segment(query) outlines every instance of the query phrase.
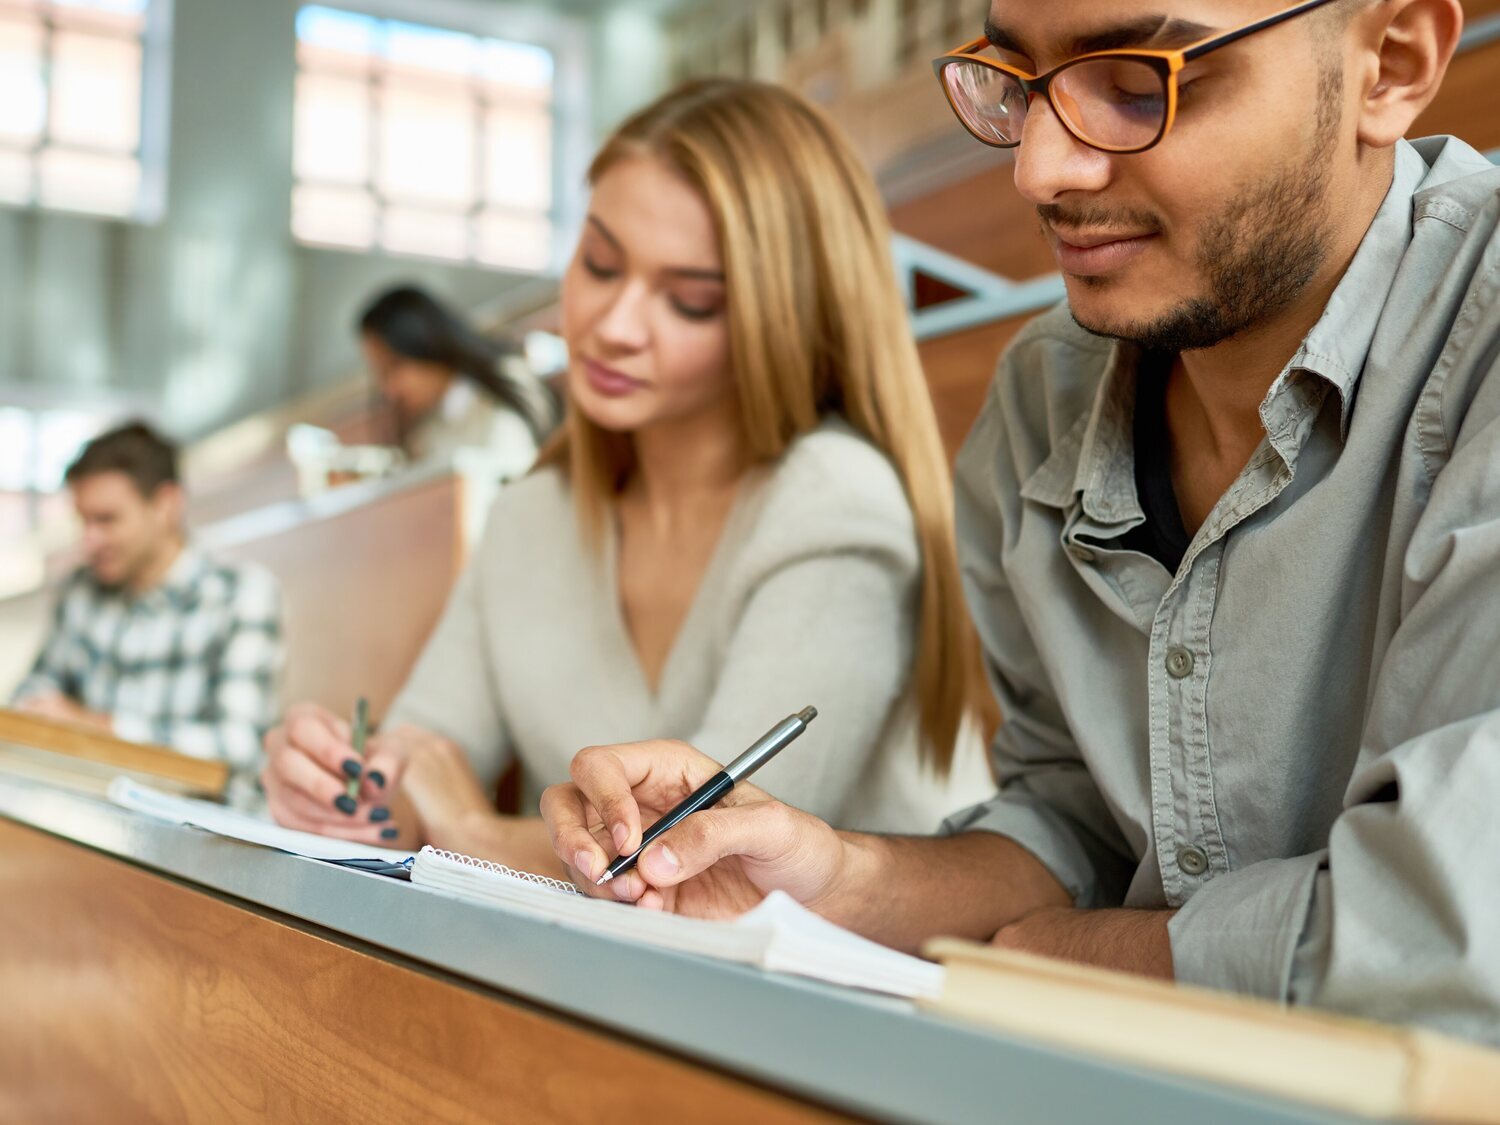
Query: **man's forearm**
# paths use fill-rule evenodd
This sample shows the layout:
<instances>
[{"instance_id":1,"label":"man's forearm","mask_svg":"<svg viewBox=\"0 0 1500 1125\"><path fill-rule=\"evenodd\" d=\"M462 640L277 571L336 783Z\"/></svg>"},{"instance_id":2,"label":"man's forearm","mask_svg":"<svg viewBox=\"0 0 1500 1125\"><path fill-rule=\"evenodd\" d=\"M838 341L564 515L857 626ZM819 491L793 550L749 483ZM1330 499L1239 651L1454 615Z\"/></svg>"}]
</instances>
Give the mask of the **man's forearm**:
<instances>
[{"instance_id":1,"label":"man's forearm","mask_svg":"<svg viewBox=\"0 0 1500 1125\"><path fill-rule=\"evenodd\" d=\"M999 929L1037 909L1071 906L1070 896L1038 859L1011 839L989 832L971 832L948 837L885 837L842 832L847 866L834 893L816 907L832 921L893 947L915 952L930 936L945 935L988 941Z\"/></svg>"},{"instance_id":2,"label":"man's forearm","mask_svg":"<svg viewBox=\"0 0 1500 1125\"><path fill-rule=\"evenodd\" d=\"M1166 980L1174 979L1169 924L1176 910L1105 909L1101 910L1042 909L1002 927L993 939L995 946Z\"/></svg>"}]
</instances>

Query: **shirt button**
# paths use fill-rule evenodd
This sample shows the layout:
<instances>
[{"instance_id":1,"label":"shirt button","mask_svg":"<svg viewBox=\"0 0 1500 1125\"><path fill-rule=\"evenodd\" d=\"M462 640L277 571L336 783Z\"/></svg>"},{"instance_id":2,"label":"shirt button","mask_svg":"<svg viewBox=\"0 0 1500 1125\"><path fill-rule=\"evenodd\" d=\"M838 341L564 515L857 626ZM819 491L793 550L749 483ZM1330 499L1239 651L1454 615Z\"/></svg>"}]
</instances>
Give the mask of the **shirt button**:
<instances>
[{"instance_id":1,"label":"shirt button","mask_svg":"<svg viewBox=\"0 0 1500 1125\"><path fill-rule=\"evenodd\" d=\"M1168 650L1165 662L1166 671L1175 679L1183 679L1190 675L1194 668L1194 658L1191 652L1182 646L1173 645Z\"/></svg>"},{"instance_id":2,"label":"shirt button","mask_svg":"<svg viewBox=\"0 0 1500 1125\"><path fill-rule=\"evenodd\" d=\"M1203 850L1193 845L1189 845L1178 849L1176 856L1178 865L1182 872L1190 876L1200 875L1208 869L1208 858Z\"/></svg>"}]
</instances>

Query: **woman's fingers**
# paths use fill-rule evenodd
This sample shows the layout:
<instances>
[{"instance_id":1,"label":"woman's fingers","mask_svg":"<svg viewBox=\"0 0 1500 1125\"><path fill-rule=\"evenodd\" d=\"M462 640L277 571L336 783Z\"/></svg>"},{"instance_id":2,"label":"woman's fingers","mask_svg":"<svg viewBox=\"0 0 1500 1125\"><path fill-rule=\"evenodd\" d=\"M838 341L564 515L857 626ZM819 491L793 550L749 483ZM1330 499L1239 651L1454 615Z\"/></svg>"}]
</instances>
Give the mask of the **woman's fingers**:
<instances>
[{"instance_id":1,"label":"woman's fingers","mask_svg":"<svg viewBox=\"0 0 1500 1125\"><path fill-rule=\"evenodd\" d=\"M301 752L332 776L342 777L346 781L362 773L362 767L353 749L348 723L316 704L300 704L289 710L283 724L286 748Z\"/></svg>"},{"instance_id":2,"label":"woman's fingers","mask_svg":"<svg viewBox=\"0 0 1500 1125\"><path fill-rule=\"evenodd\" d=\"M373 736L367 745L367 752L363 765L363 774L361 795L365 800L381 801L399 786L406 767L407 758L401 739L392 734Z\"/></svg>"},{"instance_id":3,"label":"woman's fingers","mask_svg":"<svg viewBox=\"0 0 1500 1125\"><path fill-rule=\"evenodd\" d=\"M344 818L352 818L358 809L357 801L347 796L347 777L332 775L311 758L294 747L290 747L274 758L267 769L275 782L301 794L322 809L326 810L331 821L333 813L342 814Z\"/></svg>"},{"instance_id":4,"label":"woman's fingers","mask_svg":"<svg viewBox=\"0 0 1500 1125\"><path fill-rule=\"evenodd\" d=\"M274 792L268 789L267 794L277 821L285 826L331 834L343 834L352 830L373 827L378 831L392 826L392 814L388 806L361 804L352 817L334 809L327 809L300 792L283 786Z\"/></svg>"}]
</instances>

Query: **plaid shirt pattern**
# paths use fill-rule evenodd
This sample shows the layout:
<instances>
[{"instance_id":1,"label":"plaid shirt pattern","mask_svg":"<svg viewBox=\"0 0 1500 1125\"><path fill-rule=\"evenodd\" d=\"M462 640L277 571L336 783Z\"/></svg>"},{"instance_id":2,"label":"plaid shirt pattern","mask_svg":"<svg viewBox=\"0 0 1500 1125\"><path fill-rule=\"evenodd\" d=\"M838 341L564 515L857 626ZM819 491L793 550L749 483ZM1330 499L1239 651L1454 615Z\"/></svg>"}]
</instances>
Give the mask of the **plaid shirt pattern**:
<instances>
[{"instance_id":1,"label":"plaid shirt pattern","mask_svg":"<svg viewBox=\"0 0 1500 1125\"><path fill-rule=\"evenodd\" d=\"M190 549L183 552L161 585L136 598L99 585L85 567L74 573L62 588L52 633L14 699L58 691L92 710L111 715L116 735L126 739L164 744L193 757L226 761L239 772L259 767L262 736L278 717L278 687L284 659L279 588L264 570L219 564Z\"/></svg>"}]
</instances>

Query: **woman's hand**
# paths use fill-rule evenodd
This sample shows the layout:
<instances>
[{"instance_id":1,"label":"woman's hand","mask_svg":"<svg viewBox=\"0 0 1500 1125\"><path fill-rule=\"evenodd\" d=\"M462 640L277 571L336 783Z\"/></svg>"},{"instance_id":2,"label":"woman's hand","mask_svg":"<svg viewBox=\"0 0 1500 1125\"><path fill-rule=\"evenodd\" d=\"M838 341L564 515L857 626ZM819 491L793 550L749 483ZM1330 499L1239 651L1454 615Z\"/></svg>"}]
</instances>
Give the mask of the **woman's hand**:
<instances>
[{"instance_id":1,"label":"woman's hand","mask_svg":"<svg viewBox=\"0 0 1500 1125\"><path fill-rule=\"evenodd\" d=\"M753 907L770 891L779 889L814 909L837 892L847 861L845 842L823 821L774 800L753 785L738 784L718 806L689 816L643 854L635 869L598 888L594 883L614 857L638 848L643 830L721 769L720 764L681 742L656 741L582 750L572 761L572 783L553 786L544 793L541 807L556 854L586 893L694 916L716 918L736 916Z\"/></svg>"},{"instance_id":2,"label":"woman's hand","mask_svg":"<svg viewBox=\"0 0 1500 1125\"><path fill-rule=\"evenodd\" d=\"M499 817L461 748L451 741L417 726L405 724L371 737L367 759L368 773L383 778L392 809L397 812L403 828L397 842L413 848L424 842L449 850L495 858L475 850L477 840L488 840Z\"/></svg>"},{"instance_id":3,"label":"woman's hand","mask_svg":"<svg viewBox=\"0 0 1500 1125\"><path fill-rule=\"evenodd\" d=\"M308 702L290 708L281 725L269 731L263 743L267 758L261 778L273 818L288 827L374 845L392 846L400 834L384 796L384 779L360 761L352 745L349 723L325 708ZM361 785L354 799L347 796L348 781L357 778Z\"/></svg>"}]
</instances>

